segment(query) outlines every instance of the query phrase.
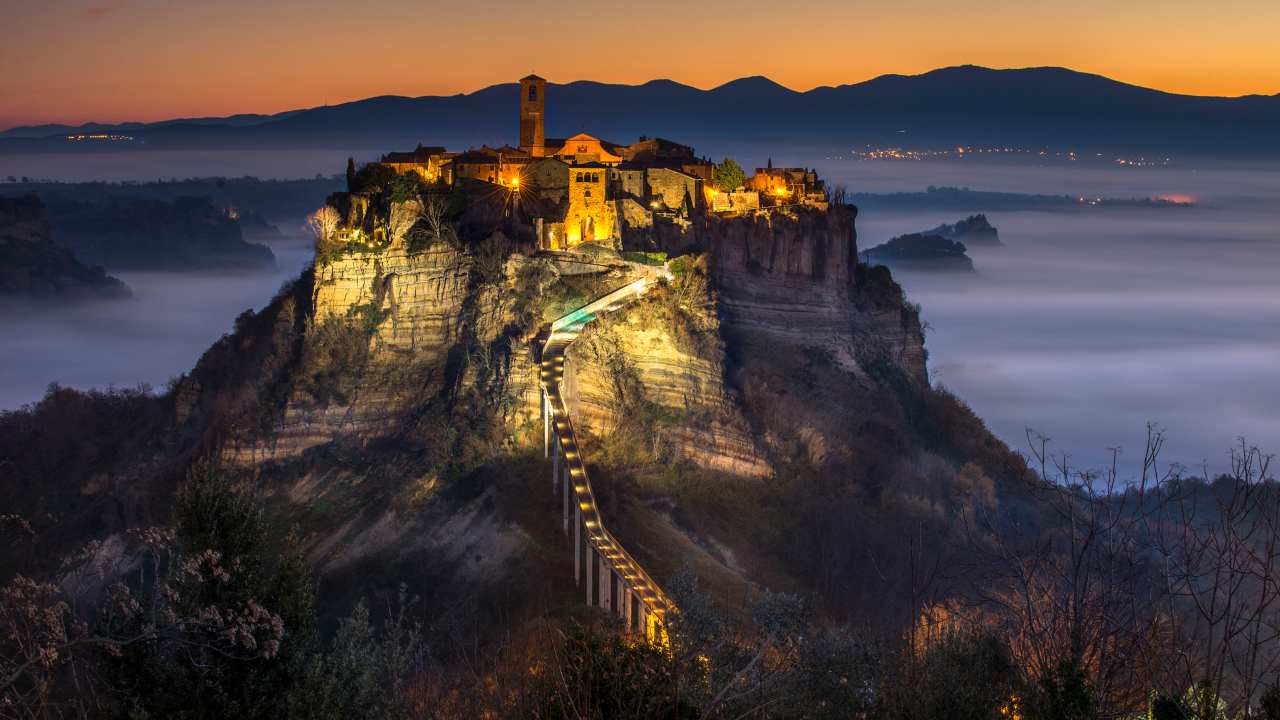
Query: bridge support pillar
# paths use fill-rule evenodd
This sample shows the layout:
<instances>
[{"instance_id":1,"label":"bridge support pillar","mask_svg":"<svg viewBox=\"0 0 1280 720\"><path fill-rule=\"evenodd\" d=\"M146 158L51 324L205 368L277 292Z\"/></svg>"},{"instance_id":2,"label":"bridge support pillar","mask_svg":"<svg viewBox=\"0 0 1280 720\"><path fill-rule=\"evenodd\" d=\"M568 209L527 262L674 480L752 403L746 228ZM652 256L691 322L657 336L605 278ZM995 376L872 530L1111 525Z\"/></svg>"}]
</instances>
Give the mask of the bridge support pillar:
<instances>
[{"instance_id":1,"label":"bridge support pillar","mask_svg":"<svg viewBox=\"0 0 1280 720\"><path fill-rule=\"evenodd\" d=\"M542 398L542 411L544 422L544 457L548 457L550 452L551 406L549 396L544 385L541 392Z\"/></svg>"},{"instance_id":2,"label":"bridge support pillar","mask_svg":"<svg viewBox=\"0 0 1280 720\"><path fill-rule=\"evenodd\" d=\"M580 507L575 507L575 521L573 541L574 569L575 579L575 584L580 584L581 580L582 550L582 519Z\"/></svg>"},{"instance_id":3,"label":"bridge support pillar","mask_svg":"<svg viewBox=\"0 0 1280 720\"><path fill-rule=\"evenodd\" d=\"M637 597L636 629L647 639L649 638L647 624L648 614L644 602Z\"/></svg>"},{"instance_id":4,"label":"bridge support pillar","mask_svg":"<svg viewBox=\"0 0 1280 720\"><path fill-rule=\"evenodd\" d=\"M585 578L586 605L590 607L596 604L595 595L595 588L592 581L593 567L596 563L596 555L593 547L588 539L586 543L584 563L585 569L584 580Z\"/></svg>"},{"instance_id":5,"label":"bridge support pillar","mask_svg":"<svg viewBox=\"0 0 1280 720\"><path fill-rule=\"evenodd\" d=\"M625 584L621 574L615 571L613 574L613 612L617 617L622 618L624 614L625 604Z\"/></svg>"},{"instance_id":6,"label":"bridge support pillar","mask_svg":"<svg viewBox=\"0 0 1280 720\"><path fill-rule=\"evenodd\" d=\"M551 450L553 471L552 472L552 485L553 495L560 478L561 458L562 453L558 434L553 440Z\"/></svg>"},{"instance_id":7,"label":"bridge support pillar","mask_svg":"<svg viewBox=\"0 0 1280 720\"><path fill-rule=\"evenodd\" d=\"M571 476L566 466L564 474L560 481L562 486L563 506L562 520L563 532L567 535L569 531L570 499L571 495Z\"/></svg>"},{"instance_id":8,"label":"bridge support pillar","mask_svg":"<svg viewBox=\"0 0 1280 720\"><path fill-rule=\"evenodd\" d=\"M621 613L624 623L624 627L627 632L632 631L632 594L628 585L625 582L620 585L620 599L622 604Z\"/></svg>"},{"instance_id":9,"label":"bridge support pillar","mask_svg":"<svg viewBox=\"0 0 1280 720\"><path fill-rule=\"evenodd\" d=\"M597 555L598 561L599 599L598 605L607 611L611 611L611 589L613 573L608 565L607 560L602 553Z\"/></svg>"}]
</instances>

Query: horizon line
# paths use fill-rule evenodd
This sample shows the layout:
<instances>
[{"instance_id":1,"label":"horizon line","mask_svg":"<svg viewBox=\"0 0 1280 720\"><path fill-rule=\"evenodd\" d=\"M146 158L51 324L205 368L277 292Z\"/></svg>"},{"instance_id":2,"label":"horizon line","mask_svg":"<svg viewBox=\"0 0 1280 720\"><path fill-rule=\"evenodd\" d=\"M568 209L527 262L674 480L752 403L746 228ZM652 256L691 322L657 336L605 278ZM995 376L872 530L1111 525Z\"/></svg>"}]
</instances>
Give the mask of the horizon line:
<instances>
[{"instance_id":1,"label":"horizon line","mask_svg":"<svg viewBox=\"0 0 1280 720\"><path fill-rule=\"evenodd\" d=\"M777 81L763 73L744 74L713 85L701 86L665 77L656 77L640 82L622 82L582 78L561 82L547 80L548 84L561 87L582 83L634 88L660 82L667 82L703 92L711 92L743 80L762 79L793 93L804 94L818 90L856 86L884 78L916 78L947 70L972 69L1000 72L1011 72L1041 70L1064 70L1071 73L1099 78L1122 85L1178 97L1235 100L1254 97L1267 98L1280 97L1280 90L1274 93L1247 93L1239 95L1222 95L1183 93L1129 82L1099 73L1081 70L1062 65L1046 65L1006 67L962 63L941 66L917 73L885 72L859 80L835 84L817 84L803 90L794 88ZM325 101L314 105L269 111L237 111L219 115L186 115L170 116L154 119L55 121L21 123L0 128L0 133L23 128L36 128L48 125L75 127L93 124L99 125L156 124L204 119L223 119L246 115L266 117L337 106L379 98L399 98L414 99L466 97L500 87L517 84L517 80L486 85L467 91L418 95L391 93L381 93L349 98L334 102Z\"/></svg>"}]
</instances>

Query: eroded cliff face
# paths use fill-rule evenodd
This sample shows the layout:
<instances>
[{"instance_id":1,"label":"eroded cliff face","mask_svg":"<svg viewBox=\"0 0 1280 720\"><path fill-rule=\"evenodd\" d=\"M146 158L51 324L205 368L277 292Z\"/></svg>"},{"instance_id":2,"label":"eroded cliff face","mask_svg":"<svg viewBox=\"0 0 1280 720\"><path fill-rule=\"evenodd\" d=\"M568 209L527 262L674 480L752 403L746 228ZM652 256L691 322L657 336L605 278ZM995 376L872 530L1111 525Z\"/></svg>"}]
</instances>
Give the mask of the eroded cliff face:
<instances>
[{"instance_id":1,"label":"eroded cliff face","mask_svg":"<svg viewBox=\"0 0 1280 720\"><path fill-rule=\"evenodd\" d=\"M462 389L485 383L487 391L500 394L504 422L514 427L537 413L537 393L528 337L518 316L529 299L520 284L528 279L529 263L519 254L482 268L473 255L441 241L415 252L399 239L379 252L350 253L316 265L311 315L306 331L300 368L281 418L270 433L233 442L227 453L239 462L252 463L287 457L340 438L359 441L414 431L415 416L426 405L456 397Z\"/></svg>"},{"instance_id":2,"label":"eroded cliff face","mask_svg":"<svg viewBox=\"0 0 1280 720\"><path fill-rule=\"evenodd\" d=\"M925 357L918 313L897 295L859 281L866 275L857 263L856 207L835 205L826 212L800 207L790 213L758 214L711 221L707 232L711 271L726 334L760 333L788 346L819 348L830 353L841 366L862 375L870 362L889 361L920 383L926 382Z\"/></svg>"},{"instance_id":3,"label":"eroded cliff face","mask_svg":"<svg viewBox=\"0 0 1280 720\"><path fill-rule=\"evenodd\" d=\"M594 321L568 352L565 370L568 409L585 432L600 439L621 431L638 435L630 439L656 453L688 461L702 468L745 477L760 477L772 473L725 381L724 354L717 320L704 287L692 292L678 286L654 289L650 295L615 316Z\"/></svg>"},{"instance_id":4,"label":"eroded cliff face","mask_svg":"<svg viewBox=\"0 0 1280 720\"><path fill-rule=\"evenodd\" d=\"M770 458L803 455L815 466L850 459L848 448L830 437L843 434L844 414L789 404L787 386L798 381L740 358L735 369L726 362L726 348L747 355L777 358L779 367L815 351L854 380L842 402L860 404L901 380L918 389L927 387L923 337L916 308L907 302L887 271L857 265L856 208L841 205L826 211L800 208L792 212L708 219L702 239L703 255L681 258L676 280L629 307L590 324L568 355L566 379L570 409L584 430L609 444L617 433L640 435L622 441L649 442L651 453L686 460L698 466L744 477L759 477L772 473ZM874 409L866 406L857 412L870 416Z\"/></svg>"}]
</instances>

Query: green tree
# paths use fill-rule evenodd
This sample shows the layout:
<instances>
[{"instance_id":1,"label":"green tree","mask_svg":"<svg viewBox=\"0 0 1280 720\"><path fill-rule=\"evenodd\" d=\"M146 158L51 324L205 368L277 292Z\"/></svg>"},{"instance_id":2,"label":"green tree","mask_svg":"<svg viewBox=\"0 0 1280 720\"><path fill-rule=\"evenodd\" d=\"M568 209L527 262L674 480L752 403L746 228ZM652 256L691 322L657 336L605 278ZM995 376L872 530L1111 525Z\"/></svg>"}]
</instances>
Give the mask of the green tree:
<instances>
[{"instance_id":1,"label":"green tree","mask_svg":"<svg viewBox=\"0 0 1280 720\"><path fill-rule=\"evenodd\" d=\"M745 172L733 158L725 157L721 162L715 166L712 175L712 184L724 192L730 192L744 185L747 179Z\"/></svg>"},{"instance_id":2,"label":"green tree","mask_svg":"<svg viewBox=\"0 0 1280 720\"><path fill-rule=\"evenodd\" d=\"M379 719L407 716L403 693L405 680L422 665L423 647L419 628L406 622L407 603L405 588L401 585L399 611L387 620L380 634L374 629L366 603L362 599L348 618L343 619L328 651L311 655L306 661L300 677L290 690L287 703L290 717L317 720L340 720L364 718Z\"/></svg>"},{"instance_id":3,"label":"green tree","mask_svg":"<svg viewBox=\"0 0 1280 720\"><path fill-rule=\"evenodd\" d=\"M141 717L192 718L272 718L285 716L287 691L294 683L304 658L315 647L314 590L309 568L295 539L276 539L265 520L260 499L209 465L197 466L177 494L175 516L176 546L167 563L176 577L172 582L173 612L179 617L205 618L215 610L214 624L233 636L240 637L247 618L267 617L277 630L269 652L242 656L232 655L196 637L171 636L125 648L107 661L114 691L129 714ZM149 622L144 615L132 622Z\"/></svg>"}]
</instances>

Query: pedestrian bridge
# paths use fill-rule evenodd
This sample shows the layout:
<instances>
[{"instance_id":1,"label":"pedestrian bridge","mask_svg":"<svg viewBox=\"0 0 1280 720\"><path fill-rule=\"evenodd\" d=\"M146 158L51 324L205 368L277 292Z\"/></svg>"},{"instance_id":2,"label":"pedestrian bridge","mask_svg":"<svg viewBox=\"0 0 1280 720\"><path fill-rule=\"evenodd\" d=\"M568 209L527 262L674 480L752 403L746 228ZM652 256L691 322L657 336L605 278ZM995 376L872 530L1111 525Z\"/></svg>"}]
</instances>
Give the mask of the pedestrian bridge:
<instances>
[{"instance_id":1,"label":"pedestrian bridge","mask_svg":"<svg viewBox=\"0 0 1280 720\"><path fill-rule=\"evenodd\" d=\"M666 269L647 267L645 276L555 320L541 355L540 379L543 399L544 451L552 464L552 490L563 495L563 531L571 537L575 580L584 593L587 605L600 607L621 619L627 631L642 632L651 640L665 635L665 618L676 608L658 585L606 528L597 505L578 441L563 396L563 380L565 353L587 324L601 315L614 311L643 295L659 277L670 277Z\"/></svg>"}]
</instances>

